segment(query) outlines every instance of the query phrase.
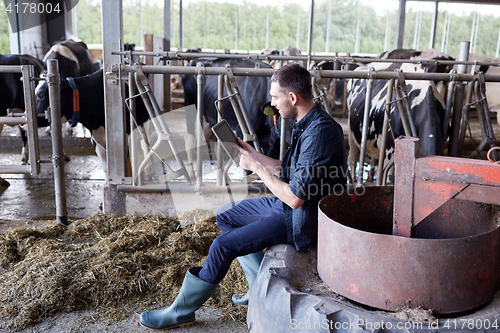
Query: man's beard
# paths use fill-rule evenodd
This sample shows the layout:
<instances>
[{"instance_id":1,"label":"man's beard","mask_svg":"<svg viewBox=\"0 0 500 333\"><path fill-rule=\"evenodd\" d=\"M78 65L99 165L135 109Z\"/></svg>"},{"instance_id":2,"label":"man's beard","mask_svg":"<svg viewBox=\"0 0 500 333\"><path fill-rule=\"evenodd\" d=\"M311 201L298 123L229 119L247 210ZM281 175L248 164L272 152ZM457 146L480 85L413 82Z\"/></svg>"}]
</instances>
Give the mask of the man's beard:
<instances>
[{"instance_id":1,"label":"man's beard","mask_svg":"<svg viewBox=\"0 0 500 333\"><path fill-rule=\"evenodd\" d=\"M296 109L291 103L287 103L287 105L283 108L280 110L280 114L283 119L296 119L297 115L297 113Z\"/></svg>"}]
</instances>

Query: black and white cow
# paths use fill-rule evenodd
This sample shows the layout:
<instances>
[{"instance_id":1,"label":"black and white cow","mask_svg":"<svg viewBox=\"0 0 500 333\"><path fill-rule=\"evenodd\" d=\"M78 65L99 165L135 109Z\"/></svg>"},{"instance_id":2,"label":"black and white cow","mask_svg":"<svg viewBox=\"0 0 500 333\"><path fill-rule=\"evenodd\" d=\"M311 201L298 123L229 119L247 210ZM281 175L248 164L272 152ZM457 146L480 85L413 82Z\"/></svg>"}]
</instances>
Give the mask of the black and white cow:
<instances>
[{"instance_id":1,"label":"black and white cow","mask_svg":"<svg viewBox=\"0 0 500 333\"><path fill-rule=\"evenodd\" d=\"M1 93L0 102L0 116L6 116L9 109L19 109L23 111L25 110L24 94L23 89L23 83L21 80L22 75L19 73L0 73L0 89ZM28 55L0 55L0 65L34 65L35 77L38 77L45 69L44 63L38 59ZM8 186L8 182L0 178L0 186ZM0 133L2 132L3 124L0 124Z\"/></svg>"},{"instance_id":2,"label":"black and white cow","mask_svg":"<svg viewBox=\"0 0 500 333\"><path fill-rule=\"evenodd\" d=\"M421 60L455 60L455 58L437 50L433 49L428 49L420 51L412 49L398 49L391 51L387 51L381 54L380 57L382 59L398 59ZM424 61L421 65L424 71L431 73L449 73L453 69L453 65L449 64L437 63L427 63ZM434 81L435 84L443 100L445 99L446 93L447 88L445 82L441 81Z\"/></svg>"},{"instance_id":3,"label":"black and white cow","mask_svg":"<svg viewBox=\"0 0 500 333\"><path fill-rule=\"evenodd\" d=\"M270 101L269 89L270 87L270 77L236 76L236 81L249 116L264 153L268 156L275 158L279 158L279 139L274 122L273 117L266 116L261 110L261 106L265 103ZM215 75L205 75L204 94L204 117L206 122L203 126L206 140L208 141L212 134L210 128L217 123L217 117L218 113L214 104L218 97L218 87L217 83L218 79ZM220 59L200 59L190 62L189 66L195 66L198 62L202 62L207 67L224 67L227 63L233 68L255 68L256 64L260 65L260 68L272 68L268 65L258 60L243 60L219 58ZM195 144L194 139L196 116L195 108L186 108L186 121L187 125L186 146L186 151L188 155L188 170L191 176L195 174L192 165ZM197 100L197 92L196 77L192 75L183 75L182 80L184 89L185 101L186 106L196 104ZM228 122L232 129L237 131L237 134L241 139L242 133L229 100L225 99L223 103L224 113L224 117Z\"/></svg>"},{"instance_id":4,"label":"black and white cow","mask_svg":"<svg viewBox=\"0 0 500 333\"><path fill-rule=\"evenodd\" d=\"M96 152L100 159L106 173L106 156L105 152L106 146L105 123L105 108L103 78L103 68L94 73L73 79L79 93L79 107L80 109L79 122L91 132L92 138L96 145ZM61 116L67 119L72 119L74 112L74 107L73 90L70 86L67 80L61 80L60 87L61 111ZM48 85L46 84L37 90L37 112L43 113L49 105L48 94ZM136 105L136 120L139 126L149 120L149 116L141 98L138 97ZM129 112L126 112L126 133L130 134L130 129ZM39 120L43 125L47 126L48 122L45 120ZM127 94L129 89L125 89Z\"/></svg>"},{"instance_id":5,"label":"black and white cow","mask_svg":"<svg viewBox=\"0 0 500 333\"><path fill-rule=\"evenodd\" d=\"M87 75L93 73L93 66L90 54L86 44L80 41L68 40L63 41L63 42L53 45L43 58L45 64L52 59L58 60L58 63L60 79L64 80L69 77L77 77ZM22 164L26 164L28 161L28 150L26 149L27 139L25 131L22 127L21 130L21 138L23 143L22 158L21 156ZM44 86L46 87L48 83L41 81L38 86L37 90ZM39 123L39 127L43 123Z\"/></svg>"},{"instance_id":6,"label":"black and white cow","mask_svg":"<svg viewBox=\"0 0 500 333\"><path fill-rule=\"evenodd\" d=\"M413 80L406 80L409 103L418 135L421 140L420 153L424 155L444 155L444 146L442 128L444 113L444 103L433 81ZM363 79L352 79L348 81L348 96L347 103L349 111L349 153L348 160L351 171L353 175L358 160L361 141L367 81ZM369 121L369 130L366 148L366 153L374 163L378 160L380 143L382 131L388 84L388 80L374 80ZM389 159L394 147L393 139L405 133L396 101L396 94L393 94L390 116L390 124L393 132L387 135L387 159ZM399 69L407 73L411 72L424 73L425 71L420 64L398 63L371 63L366 66L357 67L356 71L367 71L371 67L378 71L392 71Z\"/></svg>"},{"instance_id":7,"label":"black and white cow","mask_svg":"<svg viewBox=\"0 0 500 333\"><path fill-rule=\"evenodd\" d=\"M44 56L43 61L45 64L49 60L53 59L58 60L59 71L61 79L64 79L68 77L77 77L87 75L93 73L93 66L90 54L87 46L84 42L76 41L70 39L54 45L51 48Z\"/></svg>"}]
</instances>

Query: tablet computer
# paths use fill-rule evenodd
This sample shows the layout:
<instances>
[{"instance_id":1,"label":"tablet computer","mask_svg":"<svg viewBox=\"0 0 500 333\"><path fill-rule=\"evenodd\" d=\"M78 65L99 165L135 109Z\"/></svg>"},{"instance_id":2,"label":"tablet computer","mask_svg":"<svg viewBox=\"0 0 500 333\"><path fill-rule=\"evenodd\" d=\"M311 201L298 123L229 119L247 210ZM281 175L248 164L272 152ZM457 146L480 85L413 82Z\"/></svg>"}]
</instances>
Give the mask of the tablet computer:
<instances>
[{"instance_id":1,"label":"tablet computer","mask_svg":"<svg viewBox=\"0 0 500 333\"><path fill-rule=\"evenodd\" d=\"M225 119L224 119L212 127L213 132L232 161L237 165L239 165L238 161L239 154L239 150L234 146L241 146L238 141L236 136Z\"/></svg>"}]
</instances>

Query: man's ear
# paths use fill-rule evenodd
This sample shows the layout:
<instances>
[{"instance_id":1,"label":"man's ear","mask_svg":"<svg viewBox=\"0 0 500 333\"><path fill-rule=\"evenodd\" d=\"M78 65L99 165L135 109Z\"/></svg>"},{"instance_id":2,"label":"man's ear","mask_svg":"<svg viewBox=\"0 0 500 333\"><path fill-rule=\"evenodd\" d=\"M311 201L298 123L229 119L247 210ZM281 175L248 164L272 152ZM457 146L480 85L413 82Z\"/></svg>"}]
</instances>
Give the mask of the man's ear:
<instances>
[{"instance_id":1,"label":"man's ear","mask_svg":"<svg viewBox=\"0 0 500 333\"><path fill-rule=\"evenodd\" d=\"M289 92L288 98L289 98L291 103L293 104L291 105L296 105L296 104L298 100L298 95L294 92Z\"/></svg>"}]
</instances>

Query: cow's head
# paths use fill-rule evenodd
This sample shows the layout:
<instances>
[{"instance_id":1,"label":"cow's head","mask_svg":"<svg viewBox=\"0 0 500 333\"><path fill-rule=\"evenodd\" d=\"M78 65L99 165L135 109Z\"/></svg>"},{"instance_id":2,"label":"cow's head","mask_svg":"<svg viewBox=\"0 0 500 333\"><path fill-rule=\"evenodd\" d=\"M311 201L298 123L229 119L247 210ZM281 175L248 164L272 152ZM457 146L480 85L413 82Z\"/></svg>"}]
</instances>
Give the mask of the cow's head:
<instances>
[{"instance_id":1,"label":"cow's head","mask_svg":"<svg viewBox=\"0 0 500 333\"><path fill-rule=\"evenodd\" d=\"M47 82L43 81L39 83L36 89L36 100L37 114L40 115L44 114L47 111L50 104L49 93L49 87ZM60 92L61 112L61 116L70 119L71 115L68 116L66 113L72 113L72 101L66 98L67 93L63 93L63 91L68 90L69 86L65 80L61 81L59 90ZM42 127L50 125L49 121L44 117L38 117L38 126Z\"/></svg>"}]
</instances>

